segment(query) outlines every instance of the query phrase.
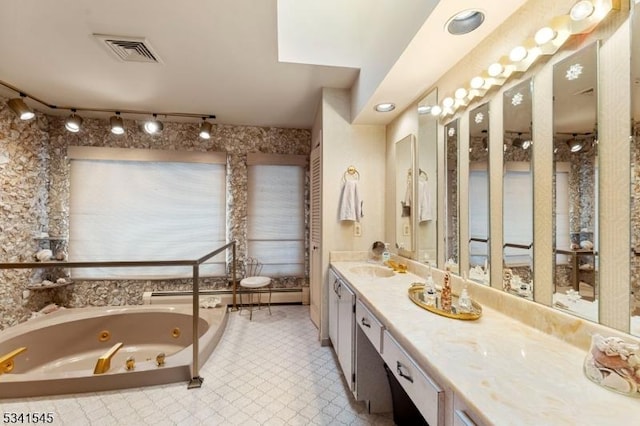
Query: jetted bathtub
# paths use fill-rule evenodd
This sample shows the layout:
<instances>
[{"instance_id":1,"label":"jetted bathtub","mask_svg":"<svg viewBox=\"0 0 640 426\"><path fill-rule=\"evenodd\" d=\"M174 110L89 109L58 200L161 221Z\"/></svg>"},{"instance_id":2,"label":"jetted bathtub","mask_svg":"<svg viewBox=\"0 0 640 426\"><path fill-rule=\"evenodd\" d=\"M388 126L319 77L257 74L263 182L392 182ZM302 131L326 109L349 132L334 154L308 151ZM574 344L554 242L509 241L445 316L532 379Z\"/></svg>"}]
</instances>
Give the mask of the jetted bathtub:
<instances>
[{"instance_id":1,"label":"jetted bathtub","mask_svg":"<svg viewBox=\"0 0 640 426\"><path fill-rule=\"evenodd\" d=\"M185 381L185 386L190 379L193 359L192 334L192 305L151 305L116 307L99 307L64 309L31 320L0 332L0 357L22 347L28 349L15 357L13 369L8 373L0 374L0 398L7 398L101 391ZM221 338L227 321L226 305L211 309L200 309L199 330L199 367L203 365ZM121 341L122 346L111 359L110 368L103 374L94 374L94 368L99 358ZM158 366L155 359L160 352L166 354L164 366ZM127 357L135 358L135 367L129 371L126 367Z\"/></svg>"}]
</instances>

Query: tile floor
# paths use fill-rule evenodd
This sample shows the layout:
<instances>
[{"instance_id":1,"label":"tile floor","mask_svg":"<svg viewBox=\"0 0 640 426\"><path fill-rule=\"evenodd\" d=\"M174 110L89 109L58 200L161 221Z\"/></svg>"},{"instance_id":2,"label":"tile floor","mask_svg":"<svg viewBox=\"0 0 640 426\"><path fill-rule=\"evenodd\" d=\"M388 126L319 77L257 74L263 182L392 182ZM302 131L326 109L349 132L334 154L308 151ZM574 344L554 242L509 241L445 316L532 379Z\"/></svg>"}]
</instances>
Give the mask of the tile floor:
<instances>
[{"instance_id":1,"label":"tile floor","mask_svg":"<svg viewBox=\"0 0 640 426\"><path fill-rule=\"evenodd\" d=\"M392 415L368 415L363 404L355 401L345 386L331 347L321 347L317 338L317 330L309 319L308 307L297 305L272 306L272 316L265 310L254 312L253 321L248 321L248 311L231 313L224 336L199 374L205 379L202 388L188 390L186 382L167 385L98 393L14 400L0 400L0 414L14 412L53 412L55 425L300 425L393 425Z\"/></svg>"}]
</instances>

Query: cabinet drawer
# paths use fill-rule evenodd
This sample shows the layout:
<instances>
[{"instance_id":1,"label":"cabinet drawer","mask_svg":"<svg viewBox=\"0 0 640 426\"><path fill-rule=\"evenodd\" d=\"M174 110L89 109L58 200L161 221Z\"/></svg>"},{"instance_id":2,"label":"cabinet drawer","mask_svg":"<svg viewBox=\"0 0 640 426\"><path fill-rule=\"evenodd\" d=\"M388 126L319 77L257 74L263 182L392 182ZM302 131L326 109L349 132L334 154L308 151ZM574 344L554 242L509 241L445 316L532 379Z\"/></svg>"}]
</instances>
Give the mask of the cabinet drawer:
<instances>
[{"instance_id":1,"label":"cabinet drawer","mask_svg":"<svg viewBox=\"0 0 640 426\"><path fill-rule=\"evenodd\" d=\"M453 425L456 426L476 426L476 423L467 415L465 411L459 410L455 410L454 413L454 420Z\"/></svg>"},{"instance_id":2,"label":"cabinet drawer","mask_svg":"<svg viewBox=\"0 0 640 426\"><path fill-rule=\"evenodd\" d=\"M358 300L356 307L356 321L359 326L378 352L382 354L382 340L383 326L362 302Z\"/></svg>"},{"instance_id":3,"label":"cabinet drawer","mask_svg":"<svg viewBox=\"0 0 640 426\"><path fill-rule=\"evenodd\" d=\"M413 360L401 347L389 333L388 331L383 331L383 350L382 357L424 418L431 425L444 425L444 402L445 392L422 370L421 370Z\"/></svg>"}]
</instances>

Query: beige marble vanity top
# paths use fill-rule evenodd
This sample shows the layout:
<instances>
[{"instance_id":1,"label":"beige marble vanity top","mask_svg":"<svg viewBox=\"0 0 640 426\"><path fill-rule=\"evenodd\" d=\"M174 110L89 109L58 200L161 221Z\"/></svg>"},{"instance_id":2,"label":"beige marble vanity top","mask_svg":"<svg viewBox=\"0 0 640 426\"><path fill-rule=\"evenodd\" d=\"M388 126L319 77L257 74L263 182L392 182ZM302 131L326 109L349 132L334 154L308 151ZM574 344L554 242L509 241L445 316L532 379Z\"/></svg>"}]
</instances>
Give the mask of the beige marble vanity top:
<instances>
[{"instance_id":1,"label":"beige marble vanity top","mask_svg":"<svg viewBox=\"0 0 640 426\"><path fill-rule=\"evenodd\" d=\"M483 305L483 316L478 321L463 321L442 317L422 309L409 300L407 290L411 282L425 282L422 278L411 273L402 274L396 273L390 277L365 276L350 271L353 266L367 264L363 261L332 261L331 265L354 289L358 298L364 302L405 349L444 389L450 388L479 417L488 424L507 425L640 425L640 399L614 393L591 382L583 375L583 363L586 351Z\"/></svg>"}]
</instances>

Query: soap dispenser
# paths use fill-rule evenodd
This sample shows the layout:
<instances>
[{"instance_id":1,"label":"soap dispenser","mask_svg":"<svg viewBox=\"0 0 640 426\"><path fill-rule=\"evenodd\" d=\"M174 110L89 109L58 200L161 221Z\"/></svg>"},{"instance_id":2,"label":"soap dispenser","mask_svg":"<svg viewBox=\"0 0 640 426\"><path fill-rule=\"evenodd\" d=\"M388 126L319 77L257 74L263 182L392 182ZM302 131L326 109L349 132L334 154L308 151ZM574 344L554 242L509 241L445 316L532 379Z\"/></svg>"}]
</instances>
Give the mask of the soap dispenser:
<instances>
[{"instance_id":1,"label":"soap dispenser","mask_svg":"<svg viewBox=\"0 0 640 426\"><path fill-rule=\"evenodd\" d=\"M383 252L382 254L382 258L383 264L385 264L389 261L391 256L389 250L389 243L385 243L385 247Z\"/></svg>"}]
</instances>

